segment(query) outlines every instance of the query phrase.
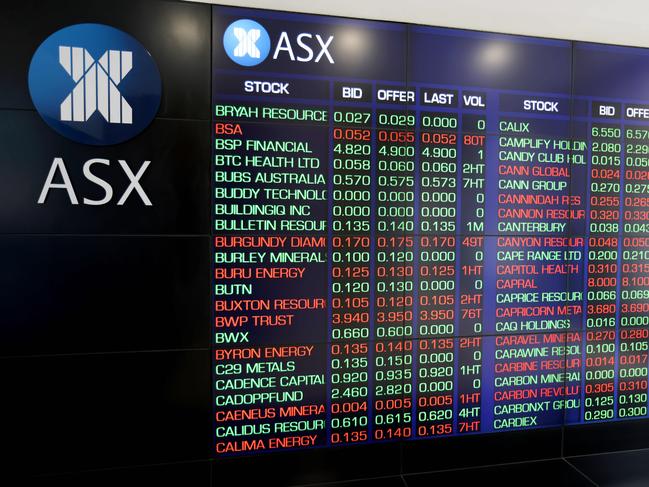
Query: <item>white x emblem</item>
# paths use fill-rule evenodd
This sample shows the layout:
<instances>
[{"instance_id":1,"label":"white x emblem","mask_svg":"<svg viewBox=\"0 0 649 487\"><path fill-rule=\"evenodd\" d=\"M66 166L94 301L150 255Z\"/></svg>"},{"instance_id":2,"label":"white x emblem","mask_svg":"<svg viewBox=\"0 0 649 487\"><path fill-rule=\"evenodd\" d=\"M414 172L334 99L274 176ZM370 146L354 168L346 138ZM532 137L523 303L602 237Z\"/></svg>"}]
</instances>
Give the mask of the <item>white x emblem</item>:
<instances>
[{"instance_id":1,"label":"white x emblem","mask_svg":"<svg viewBox=\"0 0 649 487\"><path fill-rule=\"evenodd\" d=\"M76 83L75 87L60 105L60 116L62 121L87 121L98 110L107 122L121 124L132 124L132 108L119 91L117 86L132 69L132 52L126 51L109 50L103 53L98 62L93 59L86 49L78 47L59 46L59 62Z\"/></svg>"},{"instance_id":2,"label":"white x emblem","mask_svg":"<svg viewBox=\"0 0 649 487\"><path fill-rule=\"evenodd\" d=\"M234 35L239 42L239 44L234 48L234 57L243 57L248 55L252 58L257 59L261 57L261 54L255 43L259 40L262 32L258 29L251 29L247 31L240 27L234 27Z\"/></svg>"}]
</instances>

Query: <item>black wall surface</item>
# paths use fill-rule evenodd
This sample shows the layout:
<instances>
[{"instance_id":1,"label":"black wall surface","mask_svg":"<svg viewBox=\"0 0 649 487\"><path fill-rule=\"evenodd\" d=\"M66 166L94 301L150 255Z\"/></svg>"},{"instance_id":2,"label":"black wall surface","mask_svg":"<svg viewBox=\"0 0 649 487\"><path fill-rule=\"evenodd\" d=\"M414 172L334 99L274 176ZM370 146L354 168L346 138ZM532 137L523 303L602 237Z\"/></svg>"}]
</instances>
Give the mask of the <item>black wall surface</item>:
<instances>
[{"instance_id":1,"label":"black wall surface","mask_svg":"<svg viewBox=\"0 0 649 487\"><path fill-rule=\"evenodd\" d=\"M0 56L4 64L0 77L0 324L0 433L5 453L0 461L0 478L12 478L3 485L33 484L44 485L110 485L133 479L152 481L159 485L206 485L210 483L211 422L209 333L210 245L209 241L210 75L210 9L208 5L160 1L24 1L0 6ZM127 143L103 147L85 146L63 138L49 128L35 111L28 92L27 75L32 54L46 37L65 26L85 22L104 23L125 31L143 44L152 54L162 77L162 98L158 115L149 127ZM97 188L82 177L82 164L91 157L111 160L102 177L111 183L117 196L106 206L72 206L63 191L53 191L43 206L36 202L54 157L63 157L77 194L97 198ZM145 159L152 161L141 182L154 206L144 206L136 196L120 207L115 202L129 183L116 160L125 159L135 171Z\"/></svg>"},{"instance_id":2,"label":"black wall surface","mask_svg":"<svg viewBox=\"0 0 649 487\"><path fill-rule=\"evenodd\" d=\"M233 478L243 485L287 485L481 465L649 446L648 422L614 423L403 443L261 455L222 460L213 458L210 368L210 128L211 6L163 0L85 0L46 2L25 0L0 6L0 233L0 436L5 453L0 457L0 480L6 485L117 485L133 480L152 485L227 485ZM131 34L151 52L161 73L163 94L158 116L144 132L126 143L110 147L90 147L71 142L52 131L36 113L28 94L27 71L33 52L47 36L65 26L85 22L105 23ZM81 165L90 157L103 157L115 162L103 173L117 188L128 183L115 163L118 158L139 164L146 158L153 162L142 181L155 205L146 207L134 200L125 206L74 207L60 194L51 196L46 206L37 206L38 195L54 157L63 157L78 192L95 190L81 178Z\"/></svg>"}]
</instances>

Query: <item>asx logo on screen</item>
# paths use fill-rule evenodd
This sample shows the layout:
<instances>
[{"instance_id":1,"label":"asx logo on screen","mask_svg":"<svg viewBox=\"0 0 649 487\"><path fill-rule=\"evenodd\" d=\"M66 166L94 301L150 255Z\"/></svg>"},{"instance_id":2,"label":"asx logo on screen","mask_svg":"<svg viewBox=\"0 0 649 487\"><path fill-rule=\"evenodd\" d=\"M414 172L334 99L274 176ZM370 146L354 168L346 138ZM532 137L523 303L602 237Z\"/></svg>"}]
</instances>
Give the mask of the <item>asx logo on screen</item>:
<instances>
[{"instance_id":1,"label":"asx logo on screen","mask_svg":"<svg viewBox=\"0 0 649 487\"><path fill-rule=\"evenodd\" d=\"M50 35L38 48L33 55L29 69L28 82L30 94L37 111L48 125L63 136L80 143L92 145L112 145L128 140L143 131L150 123L158 111L161 95L161 80L157 66L148 51L134 38L122 31L106 25L89 23L68 26Z\"/></svg>"},{"instance_id":2,"label":"asx logo on screen","mask_svg":"<svg viewBox=\"0 0 649 487\"><path fill-rule=\"evenodd\" d=\"M248 67L255 66L261 63L269 56L271 49L271 40L267 31L261 24L249 19L241 19L230 24L224 33L223 40L224 49L229 58L239 65ZM293 40L285 30L280 35L273 52L272 59L276 60L283 57L293 62L316 62L324 61L334 64L335 62L329 50L334 39L332 34L325 40L320 34L302 33L297 34Z\"/></svg>"}]
</instances>

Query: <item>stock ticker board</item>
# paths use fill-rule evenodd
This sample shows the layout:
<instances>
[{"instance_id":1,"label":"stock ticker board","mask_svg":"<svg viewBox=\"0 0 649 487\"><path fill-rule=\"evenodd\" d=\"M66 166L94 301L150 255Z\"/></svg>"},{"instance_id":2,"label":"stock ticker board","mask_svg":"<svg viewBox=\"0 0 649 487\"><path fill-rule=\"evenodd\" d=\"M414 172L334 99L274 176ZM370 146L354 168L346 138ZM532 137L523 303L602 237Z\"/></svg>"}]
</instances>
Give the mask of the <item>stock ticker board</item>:
<instances>
[{"instance_id":1,"label":"stock ticker board","mask_svg":"<svg viewBox=\"0 0 649 487\"><path fill-rule=\"evenodd\" d=\"M221 7L213 7L213 193L213 306L212 348L215 454L224 455L432 438L647 417L649 301L649 50L392 23Z\"/></svg>"}]
</instances>

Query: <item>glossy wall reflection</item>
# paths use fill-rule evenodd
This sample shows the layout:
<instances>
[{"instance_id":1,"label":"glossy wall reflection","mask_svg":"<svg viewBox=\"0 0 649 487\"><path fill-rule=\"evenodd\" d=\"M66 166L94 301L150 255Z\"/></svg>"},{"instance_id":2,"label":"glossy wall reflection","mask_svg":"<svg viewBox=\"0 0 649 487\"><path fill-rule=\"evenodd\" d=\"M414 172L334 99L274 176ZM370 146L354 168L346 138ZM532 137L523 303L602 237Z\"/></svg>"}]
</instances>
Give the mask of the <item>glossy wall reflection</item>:
<instances>
[{"instance_id":1,"label":"glossy wall reflection","mask_svg":"<svg viewBox=\"0 0 649 487\"><path fill-rule=\"evenodd\" d=\"M3 438L10 447L2 475L84 485L139 478L165 485L219 485L226 477L281 486L377 477L641 447L646 445L646 217L647 50L391 23L163 1L143 0L132 2L25 2L1 7L0 52L7 67L0 76L0 258L2 262L0 312ZM104 23L132 35L150 52L160 72L162 95L157 116L141 134L122 144L100 147L80 145L53 132L34 109L26 76L33 53L46 37L69 24ZM93 170L114 189L116 197L105 206L73 205L66 191L52 189L44 205L37 200L55 158L62 158L79 198L101 199L102 189L84 174L84 162L97 157L111 162ZM135 171L146 161L152 161L140 181L152 205L134 195L120 206L116 200L130 185L120 159ZM251 32L225 33L240 19L253 19L268 34L268 47Z\"/></svg>"}]
</instances>

